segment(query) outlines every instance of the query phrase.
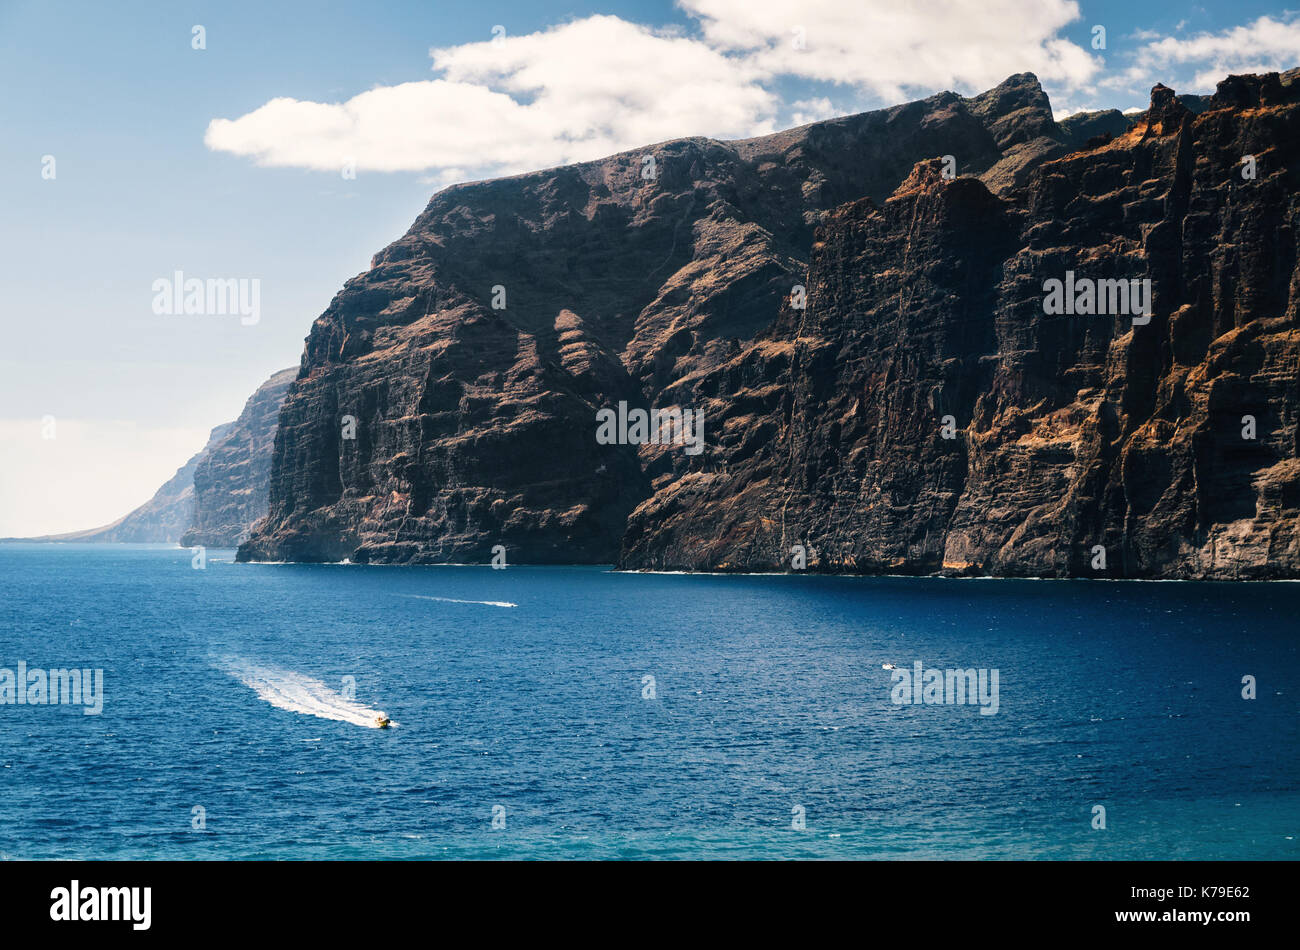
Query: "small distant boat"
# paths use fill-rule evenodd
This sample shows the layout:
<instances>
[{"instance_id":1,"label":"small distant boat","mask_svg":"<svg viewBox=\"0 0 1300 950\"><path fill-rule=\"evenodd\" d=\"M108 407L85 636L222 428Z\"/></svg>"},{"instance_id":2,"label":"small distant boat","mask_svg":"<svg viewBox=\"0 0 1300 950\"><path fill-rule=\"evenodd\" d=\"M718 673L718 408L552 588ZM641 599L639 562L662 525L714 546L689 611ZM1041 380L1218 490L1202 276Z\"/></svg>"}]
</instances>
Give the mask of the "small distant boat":
<instances>
[{"instance_id":1,"label":"small distant boat","mask_svg":"<svg viewBox=\"0 0 1300 950\"><path fill-rule=\"evenodd\" d=\"M385 715L381 714L376 719L376 728L385 729L391 727L391 720Z\"/></svg>"},{"instance_id":2,"label":"small distant boat","mask_svg":"<svg viewBox=\"0 0 1300 950\"><path fill-rule=\"evenodd\" d=\"M890 663L884 663L881 668L884 670L895 670L896 668L894 664Z\"/></svg>"}]
</instances>

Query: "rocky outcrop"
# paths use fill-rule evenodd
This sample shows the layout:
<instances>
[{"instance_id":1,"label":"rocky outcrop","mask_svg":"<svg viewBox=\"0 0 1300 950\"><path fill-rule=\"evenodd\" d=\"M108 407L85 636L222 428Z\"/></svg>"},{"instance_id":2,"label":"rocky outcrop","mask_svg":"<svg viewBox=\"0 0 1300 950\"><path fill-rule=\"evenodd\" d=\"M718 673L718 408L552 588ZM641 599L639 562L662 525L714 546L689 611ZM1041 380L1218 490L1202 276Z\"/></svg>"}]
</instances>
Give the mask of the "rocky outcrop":
<instances>
[{"instance_id":1,"label":"rocky outcrop","mask_svg":"<svg viewBox=\"0 0 1300 950\"><path fill-rule=\"evenodd\" d=\"M1141 111L1125 114L1115 109L1074 113L1058 122L1061 140L1072 150L1096 147L1124 134L1135 125L1146 121L1146 111ZM1190 94L1176 95L1176 100L1194 115L1198 115L1209 107L1212 97Z\"/></svg>"},{"instance_id":2,"label":"rocky outcrop","mask_svg":"<svg viewBox=\"0 0 1300 950\"><path fill-rule=\"evenodd\" d=\"M797 544L812 570L1053 576L1264 578L1300 576L1300 455L1297 444L1300 332L1297 328L1297 169L1300 165L1300 96L1273 76L1229 78L1199 118L1159 85L1142 120L1117 139L1040 165L1023 189L999 196L974 179L945 180L934 162L922 163L887 201L849 203L825 221L814 244L807 313L787 311L764 340L691 387L720 437L708 462L646 501L630 519L622 560L626 566L753 570L788 570ZM1150 280L1151 316L1046 313L1046 280ZM1254 180L1242 176L1250 156L1258 163Z\"/></svg>"},{"instance_id":3,"label":"rocky outcrop","mask_svg":"<svg viewBox=\"0 0 1300 950\"><path fill-rule=\"evenodd\" d=\"M1296 106L1291 86L1275 76L1230 78L1200 115L1158 86L1149 111L1084 138L1055 124L1037 81L1025 73L972 100L950 94L744 142L675 141L587 164L448 189L436 196L408 233L347 284L314 325L276 433L267 518L240 549L241 560L486 561L499 543L513 562L611 562L634 568L785 570L799 544L811 570L1073 575L1258 577L1297 575L1295 243ZM691 456L679 446L602 444L595 438L597 410L622 403L634 409L703 409L706 451ZM1152 319L1045 313L1043 281L1068 277L1150 280ZM1244 155L1258 158L1258 177L1241 179ZM1255 418L1256 438L1242 439L1243 416Z\"/></svg>"},{"instance_id":4,"label":"rocky outcrop","mask_svg":"<svg viewBox=\"0 0 1300 950\"><path fill-rule=\"evenodd\" d=\"M227 426L221 436L211 441L193 472L194 514L192 522L179 540L183 546L235 547L247 537L253 524L265 516L269 486L272 450L280 409L288 389L297 374L297 368L288 368L277 373L259 387L246 403L238 419Z\"/></svg>"},{"instance_id":5,"label":"rocky outcrop","mask_svg":"<svg viewBox=\"0 0 1300 950\"><path fill-rule=\"evenodd\" d=\"M1102 144L1127 132L1137 120L1114 109L1098 111L1076 113L1062 120L1058 124L1067 144L1072 150L1092 147Z\"/></svg>"}]
</instances>

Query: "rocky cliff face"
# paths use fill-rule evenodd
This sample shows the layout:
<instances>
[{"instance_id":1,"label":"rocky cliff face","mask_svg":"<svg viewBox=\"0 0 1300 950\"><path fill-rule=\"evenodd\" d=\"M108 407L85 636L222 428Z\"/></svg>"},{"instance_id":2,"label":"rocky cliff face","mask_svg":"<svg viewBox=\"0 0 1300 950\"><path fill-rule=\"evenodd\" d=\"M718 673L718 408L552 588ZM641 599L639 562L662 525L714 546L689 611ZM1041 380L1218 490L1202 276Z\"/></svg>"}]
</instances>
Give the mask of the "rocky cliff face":
<instances>
[{"instance_id":1,"label":"rocky cliff face","mask_svg":"<svg viewBox=\"0 0 1300 950\"><path fill-rule=\"evenodd\" d=\"M765 340L693 387L722 434L711 461L646 501L630 519L623 564L755 570L789 567L794 545L803 545L810 569L910 573L948 572L1003 575L1256 578L1300 575L1300 492L1296 238L1300 97L1274 77L1229 79L1198 118L1160 86L1143 121L1114 141L1041 164L1024 188L998 197L974 179L945 180L932 162L922 163L885 203L855 202L835 211L816 235L806 313L787 311ZM1091 279L1150 280L1151 316L1047 314L1044 281L1067 279L1067 272ZM1257 178L1241 176L1248 155L1257 161ZM763 404L735 396L765 393Z\"/></svg>"},{"instance_id":2,"label":"rocky cliff face","mask_svg":"<svg viewBox=\"0 0 1300 950\"><path fill-rule=\"evenodd\" d=\"M194 513L192 521L180 539L182 546L235 547L247 537L253 524L265 516L268 496L272 451L280 409L288 389L297 374L296 367L277 372L249 398L237 420L227 426L221 437L212 439L193 472Z\"/></svg>"},{"instance_id":3,"label":"rocky cliff face","mask_svg":"<svg viewBox=\"0 0 1300 950\"><path fill-rule=\"evenodd\" d=\"M253 523L265 515L271 464L271 453L281 403L298 370L291 368L276 373L250 397L237 421L214 427L204 448L187 462L148 502L110 525L101 528L25 540L134 543L179 543L185 546L235 547L247 536Z\"/></svg>"},{"instance_id":4,"label":"rocky cliff face","mask_svg":"<svg viewBox=\"0 0 1300 950\"><path fill-rule=\"evenodd\" d=\"M241 559L485 562L497 543L517 562L618 562L628 567L782 571L801 544L810 570L1138 576L1295 576L1299 571L1297 433L1295 95L1276 76L1229 79L1199 117L1161 86L1132 130L1106 118L1100 136L1060 128L1033 76L1021 75L973 100L949 95L740 143L682 140L580 166L449 189L435 197L410 231L341 292L314 326L276 436L268 518L240 549ZM703 409L705 452L690 456L680 446L599 444L595 412L622 402L635 409ZM1150 280L1151 317L1044 313L1044 280ZM1240 177L1244 155L1258 159L1254 180Z\"/></svg>"},{"instance_id":5,"label":"rocky cliff face","mask_svg":"<svg viewBox=\"0 0 1300 950\"><path fill-rule=\"evenodd\" d=\"M591 163L448 189L436 196L404 237L376 256L371 270L349 282L311 329L300 374L286 401L276 444L269 518L242 549L240 557L301 560L482 561L501 543L515 560L538 562L609 562L617 557L628 515L677 464L672 458L623 445L599 446L593 436L597 409L623 401L647 409L683 380L721 365L768 327L806 270L813 229L828 210L863 195L886 196L919 158L953 153L959 171L994 176L998 188L1051 149L1063 151L1047 100L1033 76L1022 75L973 100L947 94L887 110L824 122L761 139L730 143L696 139L665 143Z\"/></svg>"}]
</instances>

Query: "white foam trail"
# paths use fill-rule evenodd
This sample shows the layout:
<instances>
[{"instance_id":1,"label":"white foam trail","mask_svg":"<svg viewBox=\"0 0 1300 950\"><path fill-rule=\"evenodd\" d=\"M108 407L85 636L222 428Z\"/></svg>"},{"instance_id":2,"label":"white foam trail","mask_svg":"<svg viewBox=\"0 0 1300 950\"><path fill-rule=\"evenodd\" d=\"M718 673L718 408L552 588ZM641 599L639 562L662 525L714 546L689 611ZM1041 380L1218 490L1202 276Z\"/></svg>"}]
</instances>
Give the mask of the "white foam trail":
<instances>
[{"instance_id":1,"label":"white foam trail","mask_svg":"<svg viewBox=\"0 0 1300 950\"><path fill-rule=\"evenodd\" d=\"M404 595L399 596L435 601L464 604L474 604L510 608L514 608L519 605L510 602L463 600L457 599L423 595Z\"/></svg>"},{"instance_id":2,"label":"white foam trail","mask_svg":"<svg viewBox=\"0 0 1300 950\"><path fill-rule=\"evenodd\" d=\"M223 670L253 690L263 700L278 708L331 720L345 722L364 727L377 728L377 718L385 714L378 710L347 699L318 680L302 674L270 666L260 665L235 657L227 657L217 661Z\"/></svg>"}]
</instances>

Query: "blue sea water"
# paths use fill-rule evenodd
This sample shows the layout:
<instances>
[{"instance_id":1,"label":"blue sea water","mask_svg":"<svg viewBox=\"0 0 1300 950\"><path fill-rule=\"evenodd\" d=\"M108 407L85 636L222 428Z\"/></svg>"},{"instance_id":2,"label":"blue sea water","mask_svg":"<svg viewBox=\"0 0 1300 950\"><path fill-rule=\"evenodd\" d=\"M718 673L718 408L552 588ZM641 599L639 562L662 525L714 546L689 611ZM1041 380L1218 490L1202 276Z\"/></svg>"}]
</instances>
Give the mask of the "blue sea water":
<instances>
[{"instance_id":1,"label":"blue sea water","mask_svg":"<svg viewBox=\"0 0 1300 950\"><path fill-rule=\"evenodd\" d=\"M235 565L232 552L209 550L206 569L193 570L189 550L161 546L0 544L0 666L102 668L105 677L102 715L67 706L0 705L0 856L7 858L1014 858L1293 859L1300 855L1300 657L1297 653L1300 584L1146 583L628 574L593 568ZM982 716L977 705L895 705L887 662L908 668L919 659L926 667L998 669L999 712ZM1242 676L1257 677L1257 699L1242 699ZM369 727L378 710L398 723L388 731ZM1095 805L1105 807L1106 829L1093 829Z\"/></svg>"}]
</instances>

